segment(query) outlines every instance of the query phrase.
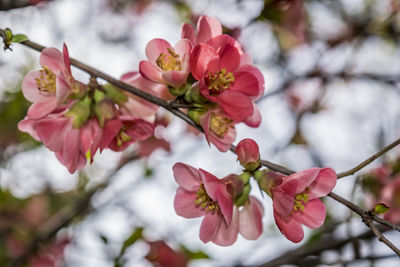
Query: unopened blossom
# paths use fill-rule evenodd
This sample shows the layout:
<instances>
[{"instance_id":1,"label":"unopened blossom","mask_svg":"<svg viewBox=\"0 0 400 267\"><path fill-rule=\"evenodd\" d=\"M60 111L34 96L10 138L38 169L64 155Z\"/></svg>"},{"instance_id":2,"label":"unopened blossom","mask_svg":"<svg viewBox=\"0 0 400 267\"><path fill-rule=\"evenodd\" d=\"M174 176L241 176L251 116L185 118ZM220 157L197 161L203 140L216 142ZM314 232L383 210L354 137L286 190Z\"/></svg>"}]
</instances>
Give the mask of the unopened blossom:
<instances>
[{"instance_id":1,"label":"unopened blossom","mask_svg":"<svg viewBox=\"0 0 400 267\"><path fill-rule=\"evenodd\" d=\"M139 65L139 70L142 76L145 78L158 83L165 84L175 88L184 85L190 72L190 67L189 63L190 53L192 46L189 40L185 39L180 40L173 48L167 41L160 39L153 39L146 45L146 55L148 60L141 61Z\"/></svg>"},{"instance_id":2,"label":"unopened blossom","mask_svg":"<svg viewBox=\"0 0 400 267\"><path fill-rule=\"evenodd\" d=\"M202 43L193 48L190 58L190 67L194 78L199 81L199 90L202 95L209 100L218 104L231 119L240 122L254 115L259 116L258 112L254 108L253 100L258 99L264 90L264 80L260 71L254 66L249 64L241 65L241 51L231 43L227 41L217 44L224 49L218 50L211 45ZM259 126L254 123L250 126Z\"/></svg>"},{"instance_id":3,"label":"unopened blossom","mask_svg":"<svg viewBox=\"0 0 400 267\"><path fill-rule=\"evenodd\" d=\"M313 168L298 172L283 178L280 184L271 189L275 222L282 233L291 241L297 243L303 239L304 235L302 224L314 229L320 227L324 222L326 214L326 208L319 198L325 196L330 193L336 184L337 179L335 171L330 168Z\"/></svg>"},{"instance_id":4,"label":"unopened blossom","mask_svg":"<svg viewBox=\"0 0 400 267\"><path fill-rule=\"evenodd\" d=\"M45 116L64 104L70 95L79 95L85 92L85 86L74 79L71 73L70 61L67 46L64 44L62 52L55 48L47 48L43 50L40 56L40 62L42 69L29 72L24 78L22 85L22 92L27 100L33 103L28 111L28 117L34 119L40 118Z\"/></svg>"},{"instance_id":5,"label":"unopened blossom","mask_svg":"<svg viewBox=\"0 0 400 267\"><path fill-rule=\"evenodd\" d=\"M260 161L259 147L255 141L251 139L242 139L244 140L240 141L236 147L236 153L238 157L238 159L242 166L251 171L253 171L259 167Z\"/></svg>"},{"instance_id":6,"label":"unopened blossom","mask_svg":"<svg viewBox=\"0 0 400 267\"><path fill-rule=\"evenodd\" d=\"M205 243L210 241L218 245L224 246L228 246L236 242L239 225L238 224L238 213L237 209L233 209L233 202L232 195L223 179L219 179L207 171L200 169L196 169L184 163L177 163L173 166L174 178L179 185L174 201L174 207L177 214L186 218L194 218L204 216L200 229L200 239Z\"/></svg>"}]
</instances>

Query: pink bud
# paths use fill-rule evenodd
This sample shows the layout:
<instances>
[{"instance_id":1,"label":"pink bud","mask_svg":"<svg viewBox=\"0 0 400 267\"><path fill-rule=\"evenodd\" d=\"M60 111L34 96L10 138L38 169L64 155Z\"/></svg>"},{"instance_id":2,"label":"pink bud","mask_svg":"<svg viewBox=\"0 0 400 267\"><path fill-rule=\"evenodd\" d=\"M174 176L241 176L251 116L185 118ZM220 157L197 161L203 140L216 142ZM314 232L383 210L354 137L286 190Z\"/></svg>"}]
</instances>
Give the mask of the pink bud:
<instances>
[{"instance_id":1,"label":"pink bud","mask_svg":"<svg viewBox=\"0 0 400 267\"><path fill-rule=\"evenodd\" d=\"M257 144L254 140L250 139L242 139L244 140L240 141L236 148L236 153L240 162L242 166L251 171L252 171L256 170L259 166L260 155L259 154L259 148Z\"/></svg>"}]
</instances>

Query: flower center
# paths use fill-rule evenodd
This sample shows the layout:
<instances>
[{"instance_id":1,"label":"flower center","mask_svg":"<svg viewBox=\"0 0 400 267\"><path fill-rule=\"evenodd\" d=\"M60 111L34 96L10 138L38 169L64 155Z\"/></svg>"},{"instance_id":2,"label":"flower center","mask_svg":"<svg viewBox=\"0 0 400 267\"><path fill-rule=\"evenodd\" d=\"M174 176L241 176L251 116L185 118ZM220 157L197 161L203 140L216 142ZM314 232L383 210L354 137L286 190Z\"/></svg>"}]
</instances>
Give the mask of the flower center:
<instances>
[{"instance_id":1,"label":"flower center","mask_svg":"<svg viewBox=\"0 0 400 267\"><path fill-rule=\"evenodd\" d=\"M228 131L231 126L232 120L216 115L212 114L211 116L210 123L210 130L215 133L218 137L223 138L224 136Z\"/></svg>"},{"instance_id":2,"label":"flower center","mask_svg":"<svg viewBox=\"0 0 400 267\"><path fill-rule=\"evenodd\" d=\"M204 211L207 213L211 212L213 214L220 211L220 206L219 208L218 202L212 200L208 195L205 189L203 184L201 184L196 194L197 196L195 200L195 205L203 211Z\"/></svg>"},{"instance_id":3,"label":"flower center","mask_svg":"<svg viewBox=\"0 0 400 267\"><path fill-rule=\"evenodd\" d=\"M124 126L119 132L116 137L117 145L119 147L120 147L125 143L130 141L133 139L126 133L126 129Z\"/></svg>"},{"instance_id":4,"label":"flower center","mask_svg":"<svg viewBox=\"0 0 400 267\"><path fill-rule=\"evenodd\" d=\"M178 54L176 54L172 48L167 48L168 54L160 53L160 54L156 61L157 66L163 70L164 71L169 71L173 70L178 71L182 70L182 65Z\"/></svg>"},{"instance_id":5,"label":"flower center","mask_svg":"<svg viewBox=\"0 0 400 267\"><path fill-rule=\"evenodd\" d=\"M225 68L221 70L213 73L211 72L206 76L205 80L208 87L211 92L217 94L224 90L229 88L232 82L236 81L232 72L227 72Z\"/></svg>"},{"instance_id":6,"label":"flower center","mask_svg":"<svg viewBox=\"0 0 400 267\"><path fill-rule=\"evenodd\" d=\"M293 209L296 211L303 211L305 207L304 205L307 203L308 203L309 197L309 193L310 189L311 188L307 187L304 192L301 193L296 195L294 201L294 205Z\"/></svg>"},{"instance_id":7,"label":"flower center","mask_svg":"<svg viewBox=\"0 0 400 267\"><path fill-rule=\"evenodd\" d=\"M43 66L43 69L40 70L40 78L36 78L35 80L39 91L44 92L52 93L56 91L56 75L50 70L49 70L47 66Z\"/></svg>"}]
</instances>

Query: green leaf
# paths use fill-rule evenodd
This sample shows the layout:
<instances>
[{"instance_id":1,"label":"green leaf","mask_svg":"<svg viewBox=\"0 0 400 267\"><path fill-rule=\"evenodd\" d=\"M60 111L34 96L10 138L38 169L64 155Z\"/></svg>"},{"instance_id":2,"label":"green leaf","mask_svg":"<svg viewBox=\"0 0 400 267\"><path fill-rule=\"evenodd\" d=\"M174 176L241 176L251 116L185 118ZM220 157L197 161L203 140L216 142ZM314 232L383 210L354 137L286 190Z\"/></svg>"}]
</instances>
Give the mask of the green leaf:
<instances>
[{"instance_id":1,"label":"green leaf","mask_svg":"<svg viewBox=\"0 0 400 267\"><path fill-rule=\"evenodd\" d=\"M380 203L376 204L372 210L372 213L375 214L383 214L387 212L390 208L386 205L383 203Z\"/></svg>"},{"instance_id":2,"label":"green leaf","mask_svg":"<svg viewBox=\"0 0 400 267\"><path fill-rule=\"evenodd\" d=\"M142 227L138 227L140 228L135 228L131 235L124 241L121 251L121 256L127 248L134 244L137 240L141 239L143 235L143 232L144 228Z\"/></svg>"},{"instance_id":3,"label":"green leaf","mask_svg":"<svg viewBox=\"0 0 400 267\"><path fill-rule=\"evenodd\" d=\"M210 259L210 256L203 251L202 250L198 250L194 251L189 249L183 245L181 243L180 247L182 251L188 258L192 260L205 259Z\"/></svg>"},{"instance_id":4,"label":"green leaf","mask_svg":"<svg viewBox=\"0 0 400 267\"><path fill-rule=\"evenodd\" d=\"M26 35L22 34L17 34L12 37L11 42L18 43L20 43L28 40L28 37Z\"/></svg>"}]
</instances>

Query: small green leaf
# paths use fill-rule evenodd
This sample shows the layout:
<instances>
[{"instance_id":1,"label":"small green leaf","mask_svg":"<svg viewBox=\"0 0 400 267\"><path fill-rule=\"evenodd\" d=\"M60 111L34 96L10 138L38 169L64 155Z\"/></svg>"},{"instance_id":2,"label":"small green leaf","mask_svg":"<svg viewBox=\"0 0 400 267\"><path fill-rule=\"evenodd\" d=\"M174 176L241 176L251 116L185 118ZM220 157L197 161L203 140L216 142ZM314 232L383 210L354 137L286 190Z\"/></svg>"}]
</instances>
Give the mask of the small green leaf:
<instances>
[{"instance_id":1,"label":"small green leaf","mask_svg":"<svg viewBox=\"0 0 400 267\"><path fill-rule=\"evenodd\" d=\"M124 241L121 251L121 254L123 254L126 249L132 245L138 240L142 238L143 234L144 227L140 227L135 229L134 230L130 236Z\"/></svg>"},{"instance_id":2,"label":"small green leaf","mask_svg":"<svg viewBox=\"0 0 400 267\"><path fill-rule=\"evenodd\" d=\"M372 213L377 214L383 214L387 212L390 208L386 205L383 203L380 203L376 204L372 210Z\"/></svg>"},{"instance_id":3,"label":"small green leaf","mask_svg":"<svg viewBox=\"0 0 400 267\"><path fill-rule=\"evenodd\" d=\"M22 34L17 34L12 37L11 42L18 43L20 43L28 40L28 37L26 35Z\"/></svg>"},{"instance_id":4,"label":"small green leaf","mask_svg":"<svg viewBox=\"0 0 400 267\"><path fill-rule=\"evenodd\" d=\"M180 247L182 251L188 258L192 260L204 259L208 259L211 257L203 251L202 250L198 250L194 251L189 249L183 245L181 243Z\"/></svg>"}]
</instances>

